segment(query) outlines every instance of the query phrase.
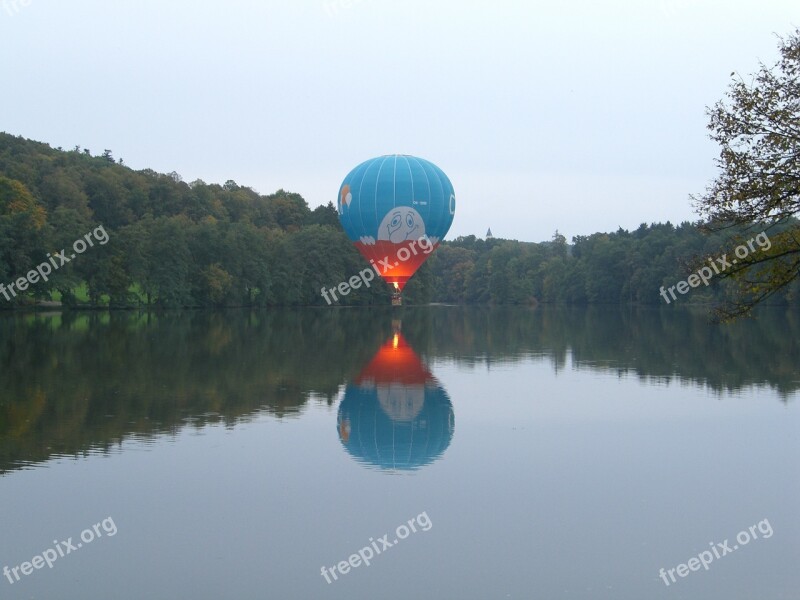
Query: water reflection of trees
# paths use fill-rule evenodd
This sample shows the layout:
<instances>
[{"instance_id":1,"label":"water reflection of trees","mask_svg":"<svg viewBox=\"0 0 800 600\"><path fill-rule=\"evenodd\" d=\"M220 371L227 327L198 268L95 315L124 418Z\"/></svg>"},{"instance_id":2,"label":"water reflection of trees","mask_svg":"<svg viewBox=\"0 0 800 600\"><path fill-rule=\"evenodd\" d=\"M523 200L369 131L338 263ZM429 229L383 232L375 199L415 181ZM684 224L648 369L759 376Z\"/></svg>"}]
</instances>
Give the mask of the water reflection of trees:
<instances>
[{"instance_id":1,"label":"water reflection of trees","mask_svg":"<svg viewBox=\"0 0 800 600\"><path fill-rule=\"evenodd\" d=\"M12 315L0 318L0 471L45 459L54 454L73 454L91 449L105 450L130 435L150 436L219 421L230 424L264 411L279 418L295 417L312 397L333 404L342 384L356 376L391 333L392 312L384 308L330 310L321 309L250 312L105 313ZM720 390L736 390L753 385L770 386L785 398L799 387L798 318L793 314L765 312L759 320L721 327L708 324L705 313L608 308L554 309L428 307L403 309L403 332L424 360L449 360L464 366L526 360L533 356L562 368L569 354L575 367L634 374L643 378L671 378Z\"/></svg>"}]
</instances>

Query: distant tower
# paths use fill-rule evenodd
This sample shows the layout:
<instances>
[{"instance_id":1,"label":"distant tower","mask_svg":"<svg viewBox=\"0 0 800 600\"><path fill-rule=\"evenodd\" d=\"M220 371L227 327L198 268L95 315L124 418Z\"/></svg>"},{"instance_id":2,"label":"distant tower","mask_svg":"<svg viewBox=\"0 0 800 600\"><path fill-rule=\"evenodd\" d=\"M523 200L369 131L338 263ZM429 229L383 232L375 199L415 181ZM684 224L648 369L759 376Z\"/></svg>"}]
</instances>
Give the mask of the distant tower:
<instances>
[{"instance_id":1,"label":"distant tower","mask_svg":"<svg viewBox=\"0 0 800 600\"><path fill-rule=\"evenodd\" d=\"M488 239L492 239L493 237L492 232L490 227L487 231L486 237L487 241Z\"/></svg>"}]
</instances>

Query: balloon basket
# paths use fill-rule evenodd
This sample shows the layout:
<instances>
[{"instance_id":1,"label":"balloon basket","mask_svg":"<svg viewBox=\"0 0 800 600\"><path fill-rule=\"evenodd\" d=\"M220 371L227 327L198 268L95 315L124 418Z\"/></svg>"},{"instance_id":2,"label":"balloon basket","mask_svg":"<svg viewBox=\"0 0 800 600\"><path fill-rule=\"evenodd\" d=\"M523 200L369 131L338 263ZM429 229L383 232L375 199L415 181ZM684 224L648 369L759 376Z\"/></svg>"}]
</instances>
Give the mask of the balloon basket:
<instances>
[{"instance_id":1,"label":"balloon basket","mask_svg":"<svg viewBox=\"0 0 800 600\"><path fill-rule=\"evenodd\" d=\"M402 306L402 298L401 293L397 292L396 292L392 294L392 298L391 302L392 306Z\"/></svg>"}]
</instances>

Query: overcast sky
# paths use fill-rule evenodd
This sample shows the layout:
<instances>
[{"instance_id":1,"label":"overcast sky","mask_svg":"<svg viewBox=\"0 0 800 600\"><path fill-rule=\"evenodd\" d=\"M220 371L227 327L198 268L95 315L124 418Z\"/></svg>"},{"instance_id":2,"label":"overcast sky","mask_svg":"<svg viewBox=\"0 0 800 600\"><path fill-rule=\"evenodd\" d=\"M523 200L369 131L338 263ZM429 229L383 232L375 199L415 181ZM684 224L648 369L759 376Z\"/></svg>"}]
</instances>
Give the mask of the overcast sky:
<instances>
[{"instance_id":1,"label":"overcast sky","mask_svg":"<svg viewBox=\"0 0 800 600\"><path fill-rule=\"evenodd\" d=\"M543 2L532 0L0 0L0 130L66 148L80 145L98 155L107 148L133 168L180 173L186 181L223 182L230 179L266 194L282 188L302 194L312 207L335 200L341 180L355 164L377 155L407 152L440 165L454 184L459 205L448 238L493 230L495 236L531 241L549 240L556 229L568 236L635 228L641 223L697 219L687 195L701 191L715 175L716 146L707 138L705 108L723 96L733 70L746 75L777 58L777 38L800 26L800 1L749 1L671 0Z\"/></svg>"}]
</instances>

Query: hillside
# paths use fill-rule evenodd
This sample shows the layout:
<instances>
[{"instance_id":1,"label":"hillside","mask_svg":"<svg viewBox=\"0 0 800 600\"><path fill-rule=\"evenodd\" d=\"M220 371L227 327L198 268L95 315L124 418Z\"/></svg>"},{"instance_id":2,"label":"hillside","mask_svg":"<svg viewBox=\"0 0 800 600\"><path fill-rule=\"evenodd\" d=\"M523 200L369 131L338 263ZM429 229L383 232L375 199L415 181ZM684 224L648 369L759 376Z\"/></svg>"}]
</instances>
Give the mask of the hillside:
<instances>
[{"instance_id":1,"label":"hillside","mask_svg":"<svg viewBox=\"0 0 800 600\"><path fill-rule=\"evenodd\" d=\"M333 203L311 210L301 195L281 190L266 196L230 180L221 185L183 181L177 173L163 174L147 169L136 172L115 159L110 149L97 156L79 146L67 151L0 132L0 282L7 287L44 263L53 265L33 284L6 299L0 294L0 310L56 300L64 305L120 308L140 306L173 307L327 305L319 290L343 282L367 266L341 230ZM718 234L706 235L697 224L668 223L573 238L571 245L557 231L550 242L536 243L466 236L443 244L412 280L404 294L408 302L492 303L501 304L544 302L575 304L608 303L665 304L658 290L685 279L695 263L720 254L727 241ZM352 291L340 304L385 304L389 299L388 287L379 284ZM679 303L707 302L725 293L723 287L713 284L678 298ZM797 304L800 290L796 284L772 300L780 304Z\"/></svg>"}]
</instances>

